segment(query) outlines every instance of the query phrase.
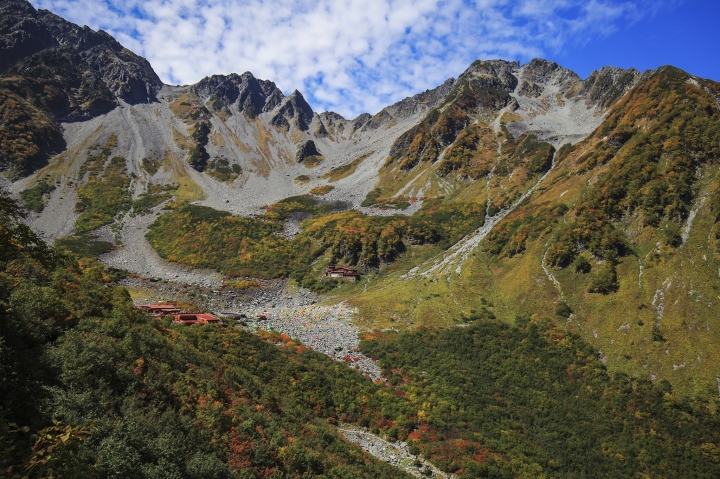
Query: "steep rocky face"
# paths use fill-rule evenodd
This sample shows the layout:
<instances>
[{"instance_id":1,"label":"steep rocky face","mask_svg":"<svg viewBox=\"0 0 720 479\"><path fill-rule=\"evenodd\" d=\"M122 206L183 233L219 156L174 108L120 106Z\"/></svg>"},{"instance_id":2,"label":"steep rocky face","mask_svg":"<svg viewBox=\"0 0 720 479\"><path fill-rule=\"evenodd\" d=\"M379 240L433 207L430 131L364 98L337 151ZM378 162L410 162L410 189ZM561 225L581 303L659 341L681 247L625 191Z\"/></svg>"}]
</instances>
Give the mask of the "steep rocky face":
<instances>
[{"instance_id":1,"label":"steep rocky face","mask_svg":"<svg viewBox=\"0 0 720 479\"><path fill-rule=\"evenodd\" d=\"M626 93L629 89L636 85L642 77L641 73L634 69L626 70L614 67L604 67L599 70L593 71L584 82L579 94L586 97L589 104L593 105L598 105L603 108L607 108Z\"/></svg>"},{"instance_id":2,"label":"steep rocky face","mask_svg":"<svg viewBox=\"0 0 720 479\"><path fill-rule=\"evenodd\" d=\"M372 115L368 113L363 113L351 121L353 130L355 130L359 129L372 119Z\"/></svg>"},{"instance_id":3,"label":"steep rocky face","mask_svg":"<svg viewBox=\"0 0 720 479\"><path fill-rule=\"evenodd\" d=\"M407 98L387 107L383 111L387 112L393 117L399 119L406 118L411 116L426 109L434 107L443 101L451 91L455 82L455 78L450 78L441 85L437 87Z\"/></svg>"},{"instance_id":4,"label":"steep rocky face","mask_svg":"<svg viewBox=\"0 0 720 479\"><path fill-rule=\"evenodd\" d=\"M271 124L277 128L283 130L288 131L291 125L302 131L307 131L313 119L314 114L312 109L299 91L295 90L283 103L280 108L271 119Z\"/></svg>"},{"instance_id":5,"label":"steep rocky face","mask_svg":"<svg viewBox=\"0 0 720 479\"><path fill-rule=\"evenodd\" d=\"M87 65L99 74L106 85L117 97L131 104L145 103L155 101L155 95L157 91L162 86L162 82L146 60L125 48L111 36L102 30L95 32L86 26L80 27L46 10L40 10L37 17L46 25L60 46L78 53Z\"/></svg>"},{"instance_id":6,"label":"steep rocky face","mask_svg":"<svg viewBox=\"0 0 720 479\"><path fill-rule=\"evenodd\" d=\"M518 91L518 94L526 97L535 98L539 97L542 93L543 89L535 83L531 83L527 81L523 81Z\"/></svg>"},{"instance_id":7,"label":"steep rocky face","mask_svg":"<svg viewBox=\"0 0 720 479\"><path fill-rule=\"evenodd\" d=\"M321 156L321 154L318 150L315 144L312 140L308 140L299 148L296 154L296 159L298 163L302 162L306 159L313 156Z\"/></svg>"},{"instance_id":8,"label":"steep rocky face","mask_svg":"<svg viewBox=\"0 0 720 479\"><path fill-rule=\"evenodd\" d=\"M378 128L383 125L393 121L393 116L385 109L384 109L370 119L362 128L363 131L370 131Z\"/></svg>"},{"instance_id":9,"label":"steep rocky face","mask_svg":"<svg viewBox=\"0 0 720 479\"><path fill-rule=\"evenodd\" d=\"M497 85L507 92L513 91L517 85L518 81L515 73L520 66L518 62L511 62L503 60L487 60L489 61L476 60L458 79L458 83L464 80L468 81L474 78L483 78L491 80L491 83Z\"/></svg>"},{"instance_id":10,"label":"steep rocky face","mask_svg":"<svg viewBox=\"0 0 720 479\"><path fill-rule=\"evenodd\" d=\"M499 60L486 62L476 61L459 78L450 92L443 99L442 103L433 108L422 121L397 139L392 146L386 166L394 163L399 164L401 170L409 170L421 162L435 162L440 156L443 150L455 141L459 133L474 122L478 116L491 115L510 104L514 100L510 95L517 85L517 79L512 73L512 69L519 64Z\"/></svg>"},{"instance_id":11,"label":"steep rocky face","mask_svg":"<svg viewBox=\"0 0 720 479\"><path fill-rule=\"evenodd\" d=\"M255 118L258 114L274 109L285 97L273 82L256 79L250 72L246 72L241 75L236 74L224 75L215 75L205 78L194 86L195 93L216 111L220 109L222 105L234 105L238 111L243 112L250 118Z\"/></svg>"},{"instance_id":12,"label":"steep rocky face","mask_svg":"<svg viewBox=\"0 0 720 479\"><path fill-rule=\"evenodd\" d=\"M0 9L3 13L0 25L0 49L4 52L0 57L0 99L3 105L0 132L0 163L4 169L13 169L19 175L28 174L43 164L49 156L60 151L64 144L58 122L69 122L86 120L108 112L117 106L119 99L131 104L155 101L155 95L162 83L147 61L126 49L107 33L77 26L45 10L37 11L25 0L1 0Z\"/></svg>"},{"instance_id":13,"label":"steep rocky face","mask_svg":"<svg viewBox=\"0 0 720 479\"><path fill-rule=\"evenodd\" d=\"M548 61L543 59L534 59L522 67L521 79L532 84L538 84L545 85L550 84L558 86L560 90L566 91L581 81L580 77L574 72L565 68L560 67L557 63Z\"/></svg>"},{"instance_id":14,"label":"steep rocky face","mask_svg":"<svg viewBox=\"0 0 720 479\"><path fill-rule=\"evenodd\" d=\"M0 3L0 74L19 61L37 52L56 44L56 41L48 30L45 24L37 18L37 12L31 4L25 1L13 0L5 0Z\"/></svg>"}]
</instances>

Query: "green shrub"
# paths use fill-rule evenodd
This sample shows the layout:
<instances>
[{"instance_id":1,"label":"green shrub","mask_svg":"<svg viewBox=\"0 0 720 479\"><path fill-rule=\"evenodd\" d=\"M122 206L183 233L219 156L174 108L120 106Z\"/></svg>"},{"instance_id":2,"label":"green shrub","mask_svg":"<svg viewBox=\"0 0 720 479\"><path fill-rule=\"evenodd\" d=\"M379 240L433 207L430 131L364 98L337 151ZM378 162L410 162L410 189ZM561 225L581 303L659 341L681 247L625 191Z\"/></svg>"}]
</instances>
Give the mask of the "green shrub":
<instances>
[{"instance_id":1,"label":"green shrub","mask_svg":"<svg viewBox=\"0 0 720 479\"><path fill-rule=\"evenodd\" d=\"M662 231L663 243L671 247L676 248L682 245L682 240L680 224L673 222L668 222L666 226Z\"/></svg>"},{"instance_id":2,"label":"green shrub","mask_svg":"<svg viewBox=\"0 0 720 479\"><path fill-rule=\"evenodd\" d=\"M24 202L27 209L38 212L40 212L45 208L44 196L50 193L56 189L55 185L50 180L48 175L44 178L36 182L32 187L20 192L20 197Z\"/></svg>"},{"instance_id":3,"label":"green shrub","mask_svg":"<svg viewBox=\"0 0 720 479\"><path fill-rule=\"evenodd\" d=\"M374 205L376 200L378 199L381 193L381 189L379 188L375 188L375 189L371 191L367 194L365 199L362 201L361 206L366 207L370 207Z\"/></svg>"},{"instance_id":4,"label":"green shrub","mask_svg":"<svg viewBox=\"0 0 720 479\"><path fill-rule=\"evenodd\" d=\"M149 214L154 207L160 204L164 201L172 197L171 191L178 188L174 185L170 186L162 185L150 185L147 192L142 194L135 200L133 200L132 205L133 212L140 215L145 214Z\"/></svg>"},{"instance_id":5,"label":"green shrub","mask_svg":"<svg viewBox=\"0 0 720 479\"><path fill-rule=\"evenodd\" d=\"M588 291L592 293L609 294L617 291L619 287L615 265L609 261L605 261L596 269L595 273L593 273Z\"/></svg>"},{"instance_id":6,"label":"green shrub","mask_svg":"<svg viewBox=\"0 0 720 479\"><path fill-rule=\"evenodd\" d=\"M71 252L77 256L83 258L95 258L102 254L110 251L113 247L113 243L105 241L99 240L96 236L88 234L82 234L70 237L58 238L55 242L55 247L61 250L66 250Z\"/></svg>"},{"instance_id":7,"label":"green shrub","mask_svg":"<svg viewBox=\"0 0 720 479\"><path fill-rule=\"evenodd\" d=\"M556 315L566 318L569 318L573 312L573 311L568 304L562 301L557 304L555 312Z\"/></svg>"},{"instance_id":8,"label":"green shrub","mask_svg":"<svg viewBox=\"0 0 720 479\"><path fill-rule=\"evenodd\" d=\"M658 342L662 342L666 341L658 325L657 324L653 326L652 333L652 341Z\"/></svg>"},{"instance_id":9,"label":"green shrub","mask_svg":"<svg viewBox=\"0 0 720 479\"><path fill-rule=\"evenodd\" d=\"M577 256L575 260L573 261L572 266L574 272L580 274L586 274L590 272L592 267L589 261L583 256Z\"/></svg>"},{"instance_id":10,"label":"green shrub","mask_svg":"<svg viewBox=\"0 0 720 479\"><path fill-rule=\"evenodd\" d=\"M213 158L207 165L205 172L221 181L234 181L242 172L240 165L236 164L231 165L227 159L223 157Z\"/></svg>"},{"instance_id":11,"label":"green shrub","mask_svg":"<svg viewBox=\"0 0 720 479\"><path fill-rule=\"evenodd\" d=\"M142 163L142 168L146 171L151 175L155 175L159 169L162 164L163 163L155 159L143 158Z\"/></svg>"},{"instance_id":12,"label":"green shrub","mask_svg":"<svg viewBox=\"0 0 720 479\"><path fill-rule=\"evenodd\" d=\"M96 177L91 177L86 184L82 185L78 190L79 201L75 210L81 213L76 222L76 231L81 234L113 222L117 214L127 212L132 206L131 194L129 190L130 182L126 169L126 159L120 156L114 156L102 173L98 171ZM91 173L96 169L94 164L90 169Z\"/></svg>"}]
</instances>

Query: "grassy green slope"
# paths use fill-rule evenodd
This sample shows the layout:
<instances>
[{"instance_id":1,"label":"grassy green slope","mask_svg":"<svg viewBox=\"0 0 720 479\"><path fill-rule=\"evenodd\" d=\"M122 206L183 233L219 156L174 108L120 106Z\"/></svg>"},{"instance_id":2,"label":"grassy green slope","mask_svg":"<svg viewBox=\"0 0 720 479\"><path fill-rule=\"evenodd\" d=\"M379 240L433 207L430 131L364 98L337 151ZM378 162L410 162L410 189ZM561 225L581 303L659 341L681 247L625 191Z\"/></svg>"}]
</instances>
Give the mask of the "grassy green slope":
<instances>
[{"instance_id":1,"label":"grassy green slope","mask_svg":"<svg viewBox=\"0 0 720 479\"><path fill-rule=\"evenodd\" d=\"M668 378L693 395L716 395L717 360L720 325L716 315L718 261L714 203L720 148L720 112L715 98L720 88L716 83L692 79L688 74L669 67L655 72L611 109L604 124L586 140L558 156L556 167L530 199L498 225L461 266L461 272L428 279L403 277L400 270L353 299L370 320L386 325L392 317L396 324L428 324L447 325L488 308L482 301L493 303L492 313L510 322L518 313L555 318L582 335L600 350L609 367L643 377ZM575 313L568 320L554 314L560 302L566 302ZM587 275L574 272L578 256L587 260L592 270ZM687 242L682 245L682 233L693 216ZM549 272L557 279L556 286L542 269L543 256ZM599 287L610 276L609 287Z\"/></svg>"}]
</instances>

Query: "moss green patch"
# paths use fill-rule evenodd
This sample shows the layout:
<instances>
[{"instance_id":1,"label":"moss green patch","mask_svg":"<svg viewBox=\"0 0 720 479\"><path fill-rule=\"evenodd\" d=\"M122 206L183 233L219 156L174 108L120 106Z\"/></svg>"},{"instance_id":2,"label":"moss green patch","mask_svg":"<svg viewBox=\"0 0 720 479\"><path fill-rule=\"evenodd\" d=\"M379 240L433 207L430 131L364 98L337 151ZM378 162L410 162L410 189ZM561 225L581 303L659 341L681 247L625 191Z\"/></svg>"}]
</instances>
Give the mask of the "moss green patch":
<instances>
[{"instance_id":1,"label":"moss green patch","mask_svg":"<svg viewBox=\"0 0 720 479\"><path fill-rule=\"evenodd\" d=\"M243 172L239 164L232 164L225 158L221 157L219 158L214 158L209 162L204 172L214 177L220 181L229 182L233 181L239 177Z\"/></svg>"},{"instance_id":2,"label":"moss green patch","mask_svg":"<svg viewBox=\"0 0 720 479\"><path fill-rule=\"evenodd\" d=\"M26 208L33 211L40 212L45 208L45 195L48 195L56 189L55 184L51 182L50 175L47 175L39 180L31 187L20 192L20 197L24 202Z\"/></svg>"},{"instance_id":3,"label":"moss green patch","mask_svg":"<svg viewBox=\"0 0 720 479\"><path fill-rule=\"evenodd\" d=\"M159 170L162 165L162 161L154 158L153 159L147 158L143 158L141 165L142 168L151 175L155 175Z\"/></svg>"},{"instance_id":4,"label":"moss green patch","mask_svg":"<svg viewBox=\"0 0 720 479\"><path fill-rule=\"evenodd\" d=\"M313 168L317 167L324 158L323 156L315 155L310 155L312 156L305 157L301 163L307 168Z\"/></svg>"},{"instance_id":5,"label":"moss green patch","mask_svg":"<svg viewBox=\"0 0 720 479\"><path fill-rule=\"evenodd\" d=\"M380 196L382 192L383 191L379 188L375 188L366 195L366 197L361 204L361 206L366 207L370 207L374 205L376 201Z\"/></svg>"},{"instance_id":6,"label":"moss green patch","mask_svg":"<svg viewBox=\"0 0 720 479\"><path fill-rule=\"evenodd\" d=\"M95 236L90 234L82 234L70 237L58 238L55 242L55 247L59 249L69 251L81 258L96 258L101 254L109 252L112 248L113 244L109 242L100 240Z\"/></svg>"},{"instance_id":7,"label":"moss green patch","mask_svg":"<svg viewBox=\"0 0 720 479\"><path fill-rule=\"evenodd\" d=\"M172 196L172 192L178 189L178 185L150 185L147 192L142 194L136 199L132 201L132 209L135 214L149 214L154 207L171 198Z\"/></svg>"},{"instance_id":8,"label":"moss green patch","mask_svg":"<svg viewBox=\"0 0 720 479\"><path fill-rule=\"evenodd\" d=\"M102 177L96 177L92 178L78 189L78 195L79 201L76 206L76 211L81 212L76 222L76 231L81 234L113 222L116 215L128 211L132 205L132 198L129 190L130 180L126 170L126 159L120 156L112 158L102 173Z\"/></svg>"},{"instance_id":9,"label":"moss green patch","mask_svg":"<svg viewBox=\"0 0 720 479\"><path fill-rule=\"evenodd\" d=\"M351 162L345 165L340 166L332 169L329 172L322 176L323 179L327 179L331 182L335 182L347 177L351 175L355 172L357 168L363 161L374 153L374 150L368 153L357 158Z\"/></svg>"},{"instance_id":10,"label":"moss green patch","mask_svg":"<svg viewBox=\"0 0 720 479\"><path fill-rule=\"evenodd\" d=\"M334 186L330 185L324 185L311 189L309 193L312 195L320 196L324 195L328 193L334 189Z\"/></svg>"}]
</instances>

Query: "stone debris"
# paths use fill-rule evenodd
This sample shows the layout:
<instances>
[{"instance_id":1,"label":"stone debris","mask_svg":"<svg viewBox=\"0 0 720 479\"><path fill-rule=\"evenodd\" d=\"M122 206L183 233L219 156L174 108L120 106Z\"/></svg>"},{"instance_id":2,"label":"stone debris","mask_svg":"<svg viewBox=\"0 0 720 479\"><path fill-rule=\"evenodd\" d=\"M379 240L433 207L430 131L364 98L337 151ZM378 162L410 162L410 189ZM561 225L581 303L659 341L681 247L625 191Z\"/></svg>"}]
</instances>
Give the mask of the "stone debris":
<instances>
[{"instance_id":1,"label":"stone debris","mask_svg":"<svg viewBox=\"0 0 720 479\"><path fill-rule=\"evenodd\" d=\"M456 479L456 475L443 472L429 462L420 457L410 453L407 443L403 441L389 442L371 433L365 429L347 425L343 425L337 429L346 439L358 445L373 456L381 460L401 469L418 478L425 478L430 477L450 479Z\"/></svg>"},{"instance_id":2,"label":"stone debris","mask_svg":"<svg viewBox=\"0 0 720 479\"><path fill-rule=\"evenodd\" d=\"M256 331L258 330L275 331L286 334L290 337L298 340L304 345L314 350L322 353L337 361L346 362L348 366L361 372L373 380L383 380L380 369L374 361L361 353L359 349L358 328L352 324L352 316L356 311L346 307L343 303L332 306L312 306L253 309L237 312L245 314L248 318L246 328Z\"/></svg>"},{"instance_id":3,"label":"stone debris","mask_svg":"<svg viewBox=\"0 0 720 479\"><path fill-rule=\"evenodd\" d=\"M139 302L180 301L191 302L197 306L219 314L226 313L244 314L247 318L243 327L251 331L272 330L286 334L309 348L324 354L337 361L343 362L374 380L383 380L380 369L376 363L359 351L359 331L352 321L352 316L356 311L342 304L331 306L316 306L322 298L313 292L301 289L291 293L287 287L287 280L276 280L262 281L261 286L238 291L230 288L213 289L214 285L200 286L150 278L128 277L118 282L119 285L150 293L143 296L136 294L134 299Z\"/></svg>"},{"instance_id":4,"label":"stone debris","mask_svg":"<svg viewBox=\"0 0 720 479\"><path fill-rule=\"evenodd\" d=\"M139 292L134 297L139 302L181 301L190 302L202 308L220 313L263 309L268 308L294 308L308 306L321 301L322 297L308 290L300 289L295 292L290 292L287 287L287 280L259 280L261 286L238 290L227 288L221 288L219 284L213 281L197 284L165 280L154 277L150 278L140 277L128 277L118 282L119 285L135 289Z\"/></svg>"}]
</instances>

